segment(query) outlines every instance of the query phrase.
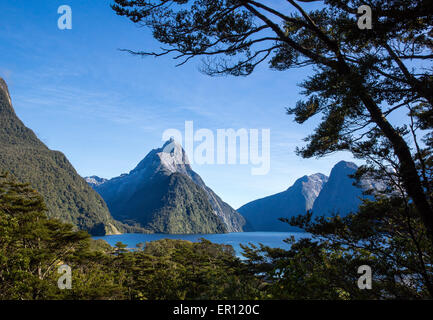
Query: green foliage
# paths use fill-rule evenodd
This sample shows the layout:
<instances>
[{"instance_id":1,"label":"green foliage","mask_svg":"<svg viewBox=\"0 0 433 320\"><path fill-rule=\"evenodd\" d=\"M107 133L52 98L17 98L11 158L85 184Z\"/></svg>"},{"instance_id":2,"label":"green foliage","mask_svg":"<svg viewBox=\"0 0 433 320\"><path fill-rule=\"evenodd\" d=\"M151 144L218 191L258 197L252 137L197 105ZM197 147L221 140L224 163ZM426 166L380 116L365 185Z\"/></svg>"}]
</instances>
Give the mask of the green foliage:
<instances>
[{"instance_id":1,"label":"green foliage","mask_svg":"<svg viewBox=\"0 0 433 320\"><path fill-rule=\"evenodd\" d=\"M374 202L366 201L358 213L341 218L337 216L330 218L319 217L312 221L311 213L286 221L311 233L315 238L296 241L292 238L287 240L292 245L289 250L250 246L243 247L246 260L237 259L231 246L215 244L203 239L198 244L187 241L166 239L147 243L131 250L119 241L114 248L102 240L93 241L85 231L74 231L72 226L46 217L46 209L41 196L27 185L19 183L3 174L0 178L0 299L203 299L332 299L336 300L361 299L431 299L433 295L433 250L425 228L412 204L399 197L384 197ZM373 271L373 290L361 290L357 287L358 267L362 265L369 265ZM57 267L65 263L72 268L72 289L60 290L57 286L58 275Z\"/></svg>"},{"instance_id":2,"label":"green foliage","mask_svg":"<svg viewBox=\"0 0 433 320\"><path fill-rule=\"evenodd\" d=\"M180 173L175 173L167 174L158 172L152 178L141 183L141 184L131 197L123 197L121 201L115 197L112 198L105 196L108 205L114 217L119 220L128 224L142 227L146 232L153 233L186 234L191 234L224 233L227 229L225 225L214 212L212 207L204 190L196 184L188 177ZM104 196L104 191L100 193Z\"/></svg>"},{"instance_id":3,"label":"green foliage","mask_svg":"<svg viewBox=\"0 0 433 320\"><path fill-rule=\"evenodd\" d=\"M375 202L366 201L357 214L352 214L343 218L336 216L330 218L318 217L315 221L311 221L311 213L286 221L292 225L304 228L313 235L314 239L304 239L296 242L292 239L287 240L292 244L290 250L273 249L266 247L245 247L250 270L264 278L268 283L266 290L270 298L283 299L433 299L433 249L426 230L414 206L397 197L381 198ZM357 285L358 276L357 271L361 265L370 265L373 275L372 290L360 290Z\"/></svg>"},{"instance_id":4,"label":"green foliage","mask_svg":"<svg viewBox=\"0 0 433 320\"><path fill-rule=\"evenodd\" d=\"M176 240L162 240L139 246L139 250L129 251L125 244L117 243L114 249L102 240L91 240L89 234L83 231L74 231L73 226L54 219L48 219L42 197L28 185L19 183L4 174L0 179L0 299L177 299L233 299L256 298L261 293L256 289L260 283L253 274L249 272L235 255L231 246L219 245L203 240L198 243ZM57 269L61 264L66 264L72 268L72 289L60 290L57 285L58 277Z\"/></svg>"},{"instance_id":5,"label":"green foliage","mask_svg":"<svg viewBox=\"0 0 433 320\"><path fill-rule=\"evenodd\" d=\"M204 191L187 177L177 173L175 173L166 178L168 180L166 188L163 192L161 207L156 209L153 213L149 226L153 231L161 233L178 234L196 234L223 233L227 231L225 226L221 220L215 215L213 210Z\"/></svg>"},{"instance_id":6,"label":"green foliage","mask_svg":"<svg viewBox=\"0 0 433 320\"><path fill-rule=\"evenodd\" d=\"M240 260L235 257L232 246L214 244L204 239L197 243L179 240L165 239L148 243L143 250L123 255L124 261L128 261L133 275L132 281L133 285L132 290L134 298L141 299L248 299L258 298L260 293L258 289L260 282L248 271Z\"/></svg>"},{"instance_id":7,"label":"green foliage","mask_svg":"<svg viewBox=\"0 0 433 320\"><path fill-rule=\"evenodd\" d=\"M97 275L93 272L85 272L81 267L84 261L96 262L99 254L89 250L90 238L89 234L83 231L74 231L72 225L63 223L55 219L48 219L46 215L46 208L41 196L26 184L19 183L5 175L0 175L0 299L56 299L67 298L71 292L60 291L57 286L56 272L58 266L66 263L74 269L74 286L79 288ZM96 281L90 288L85 284L86 289L96 290L105 284ZM85 291L78 288L82 295L89 296ZM93 265L88 263L88 267ZM93 293L92 297L97 297Z\"/></svg>"}]
</instances>

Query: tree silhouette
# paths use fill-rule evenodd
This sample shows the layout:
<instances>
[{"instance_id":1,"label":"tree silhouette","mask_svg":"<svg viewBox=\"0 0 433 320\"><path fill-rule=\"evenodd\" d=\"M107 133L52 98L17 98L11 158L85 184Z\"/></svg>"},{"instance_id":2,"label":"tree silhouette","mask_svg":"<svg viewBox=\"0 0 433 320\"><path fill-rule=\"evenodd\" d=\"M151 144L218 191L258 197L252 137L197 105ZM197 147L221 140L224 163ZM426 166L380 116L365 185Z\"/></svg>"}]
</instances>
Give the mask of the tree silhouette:
<instances>
[{"instance_id":1,"label":"tree silhouette","mask_svg":"<svg viewBox=\"0 0 433 320\"><path fill-rule=\"evenodd\" d=\"M299 124L318 114L322 114L322 120L313 133L305 139L309 143L297 152L304 157L322 156L337 151L344 150L351 151L355 156L369 160L369 168L383 173L396 172L397 180L401 180L403 192L408 194L414 203L433 241L433 215L431 185L431 176L425 168L427 149L423 149L417 139L423 138L426 145L432 144L433 109L433 80L431 63L433 44L433 3L428 0L376 0L368 1L373 13L373 28L369 30L360 30L357 25L357 8L365 3L358 0L325 0L321 9L307 11L295 0L281 1L278 6L272 7L263 1L241 0L116 0L112 7L116 13L152 30L154 38L164 45L159 52L125 50L141 56L160 56L172 54L180 66L195 57L202 57L204 61L202 71L210 75L222 75L245 76L251 74L260 63L267 62L272 69L281 71L299 67L314 66L315 74L301 84L306 99L287 109ZM401 116L403 124L398 125L391 122L390 117L395 115ZM416 135L421 130L422 137ZM410 150L415 145L415 151Z\"/></svg>"}]
</instances>

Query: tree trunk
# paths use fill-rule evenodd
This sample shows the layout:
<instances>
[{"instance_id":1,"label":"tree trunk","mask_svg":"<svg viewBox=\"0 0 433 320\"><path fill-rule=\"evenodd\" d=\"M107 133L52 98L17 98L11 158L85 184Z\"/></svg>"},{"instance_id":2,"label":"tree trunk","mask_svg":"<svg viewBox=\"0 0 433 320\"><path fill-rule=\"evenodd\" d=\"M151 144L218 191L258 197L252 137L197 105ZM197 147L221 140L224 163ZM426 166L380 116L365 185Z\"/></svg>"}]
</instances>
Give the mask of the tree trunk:
<instances>
[{"instance_id":1,"label":"tree trunk","mask_svg":"<svg viewBox=\"0 0 433 320\"><path fill-rule=\"evenodd\" d=\"M399 172L402 178L404 186L409 196L412 200L421 217L428 234L429 238L433 245L433 209L427 199L427 196L424 190L414 161L409 148L405 140L394 128L385 117L380 109L364 87L362 78L351 70L344 60L340 60L334 69L343 76L349 79L352 89L359 97L369 112L372 120L381 130L387 139L391 142L395 154L398 158L400 163Z\"/></svg>"},{"instance_id":2,"label":"tree trunk","mask_svg":"<svg viewBox=\"0 0 433 320\"><path fill-rule=\"evenodd\" d=\"M360 97L370 114L373 120L392 144L394 151L400 162L399 172L403 180L404 185L408 194L412 199L421 217L428 232L428 235L433 244L433 209L429 203L421 182L420 178L413 159L409 148L406 142L403 138L392 126L384 116L381 110L367 93L363 89L360 93Z\"/></svg>"}]
</instances>

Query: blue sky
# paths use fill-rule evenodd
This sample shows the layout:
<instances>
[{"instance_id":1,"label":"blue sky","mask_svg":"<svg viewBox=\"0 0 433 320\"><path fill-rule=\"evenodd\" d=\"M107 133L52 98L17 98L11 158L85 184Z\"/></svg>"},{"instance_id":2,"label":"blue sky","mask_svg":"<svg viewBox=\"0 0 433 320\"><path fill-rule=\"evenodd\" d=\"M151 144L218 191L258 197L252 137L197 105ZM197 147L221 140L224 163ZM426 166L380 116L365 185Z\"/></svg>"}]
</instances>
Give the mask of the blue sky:
<instances>
[{"instance_id":1,"label":"blue sky","mask_svg":"<svg viewBox=\"0 0 433 320\"><path fill-rule=\"evenodd\" d=\"M236 208L252 200L285 190L299 177L318 172L328 174L334 164L340 160L354 161L349 153L340 153L319 159L303 159L294 154L295 147L303 144L302 139L318 124L316 119L299 126L285 112L285 107L290 107L301 98L298 83L309 74L309 69L299 69L283 72L271 71L264 64L250 77L210 77L199 73L200 60L195 60L181 67L175 67L176 62L169 57L155 58L142 58L119 52L118 48L156 50L159 46L147 29L139 28L125 18L116 16L109 6L111 1L62 0L38 1L3 1L0 5L0 74L8 83L14 107L19 117L52 149L63 151L81 176L96 175L108 178L130 171L152 149L162 146L162 134L166 129L175 128L183 131L185 121L194 121L195 128L221 129L232 128L271 129L271 170L266 176L252 176L250 165L193 165L193 169L199 173L207 184L228 203ZM57 8L64 3L72 7L73 30L58 30L57 25Z\"/></svg>"}]
</instances>

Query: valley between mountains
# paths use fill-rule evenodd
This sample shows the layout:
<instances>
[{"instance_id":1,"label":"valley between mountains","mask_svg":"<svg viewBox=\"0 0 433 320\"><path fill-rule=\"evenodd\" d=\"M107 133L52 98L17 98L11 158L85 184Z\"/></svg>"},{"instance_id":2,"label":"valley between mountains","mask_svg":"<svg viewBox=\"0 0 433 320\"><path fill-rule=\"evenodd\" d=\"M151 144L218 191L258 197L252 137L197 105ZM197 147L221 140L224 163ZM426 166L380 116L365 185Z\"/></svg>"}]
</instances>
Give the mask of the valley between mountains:
<instances>
[{"instance_id":1,"label":"valley between mountains","mask_svg":"<svg viewBox=\"0 0 433 320\"><path fill-rule=\"evenodd\" d=\"M143 160L128 173L108 180L97 176L81 178L67 158L60 152L51 150L16 116L5 80L0 78L0 171L7 172L21 182L27 182L43 196L46 202L48 216L73 224L79 229L85 230L94 235L104 235L128 233L206 234L251 231L287 231L291 229L278 218L289 218L312 210L313 215L330 215L334 213L344 215L356 210L365 196L364 191L381 187L374 183L364 180L359 187L354 185L352 176L358 167L353 163L342 161L336 164L328 177L321 173L301 177L285 191L247 203L236 210L217 195L190 166L187 155L181 145L172 139L164 143L161 147L151 150Z\"/></svg>"}]
</instances>

